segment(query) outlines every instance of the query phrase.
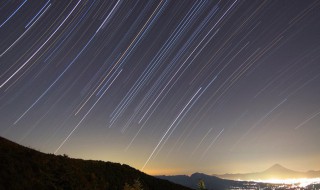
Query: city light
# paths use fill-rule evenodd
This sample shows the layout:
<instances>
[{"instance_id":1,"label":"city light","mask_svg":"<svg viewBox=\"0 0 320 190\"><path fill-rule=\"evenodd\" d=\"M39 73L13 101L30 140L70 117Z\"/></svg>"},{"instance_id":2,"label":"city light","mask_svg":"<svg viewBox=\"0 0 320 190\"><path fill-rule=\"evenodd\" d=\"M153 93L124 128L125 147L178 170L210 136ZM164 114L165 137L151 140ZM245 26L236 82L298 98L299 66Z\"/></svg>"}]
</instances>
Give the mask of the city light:
<instances>
[{"instance_id":1,"label":"city light","mask_svg":"<svg viewBox=\"0 0 320 190\"><path fill-rule=\"evenodd\" d=\"M290 184L301 187L305 187L312 184L319 184L320 182L320 178L301 178L297 179L278 179L260 180L254 180L252 181L263 183L281 184Z\"/></svg>"}]
</instances>

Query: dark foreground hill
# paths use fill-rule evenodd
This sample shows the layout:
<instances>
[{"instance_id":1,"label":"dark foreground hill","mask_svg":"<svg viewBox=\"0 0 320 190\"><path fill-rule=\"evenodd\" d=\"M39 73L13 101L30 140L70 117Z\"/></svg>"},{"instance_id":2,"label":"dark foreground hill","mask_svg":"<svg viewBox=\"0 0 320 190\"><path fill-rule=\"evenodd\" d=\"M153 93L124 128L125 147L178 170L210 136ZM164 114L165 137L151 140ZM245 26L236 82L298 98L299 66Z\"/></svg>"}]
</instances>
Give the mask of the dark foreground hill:
<instances>
[{"instance_id":1,"label":"dark foreground hill","mask_svg":"<svg viewBox=\"0 0 320 190\"><path fill-rule=\"evenodd\" d=\"M0 137L0 189L12 189L16 190L23 189L25 190L30 189L39 190L44 189L48 190L53 189L61 189L66 190L71 189L92 190L96 189L107 190L123 190L125 183L132 185L138 178L144 190L192 190L189 188L175 184L168 181L156 178L141 172L127 165L109 162L74 159L69 158L66 156L58 156L51 154L45 154L22 146Z\"/></svg>"}]
</instances>

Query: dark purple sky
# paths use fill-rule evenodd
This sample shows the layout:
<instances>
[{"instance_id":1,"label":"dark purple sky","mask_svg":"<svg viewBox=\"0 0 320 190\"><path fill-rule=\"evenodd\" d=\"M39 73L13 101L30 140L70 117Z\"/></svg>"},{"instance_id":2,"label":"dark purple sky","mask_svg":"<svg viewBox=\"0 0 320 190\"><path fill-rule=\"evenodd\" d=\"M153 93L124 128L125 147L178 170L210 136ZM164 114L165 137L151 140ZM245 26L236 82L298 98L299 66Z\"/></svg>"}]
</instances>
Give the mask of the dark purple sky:
<instances>
[{"instance_id":1,"label":"dark purple sky","mask_svg":"<svg viewBox=\"0 0 320 190\"><path fill-rule=\"evenodd\" d=\"M259 171L278 163L293 169L302 171L311 169L320 170L320 25L320 1L275 0L261 1L246 0L230 1L115 1L67 1L49 0L37 1L19 0L15 1L5 0L0 3L0 135L19 143L46 152L60 154L66 153L71 157L102 160L125 163L151 174L188 174L195 172L217 173Z\"/></svg>"}]
</instances>

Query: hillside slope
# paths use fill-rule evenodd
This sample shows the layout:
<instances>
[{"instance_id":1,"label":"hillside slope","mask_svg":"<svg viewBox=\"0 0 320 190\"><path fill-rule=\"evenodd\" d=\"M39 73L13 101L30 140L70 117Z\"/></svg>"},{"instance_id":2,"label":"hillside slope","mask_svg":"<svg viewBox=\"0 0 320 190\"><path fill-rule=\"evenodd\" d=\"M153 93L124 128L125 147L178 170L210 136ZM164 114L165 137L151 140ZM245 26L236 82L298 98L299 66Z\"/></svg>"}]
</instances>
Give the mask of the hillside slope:
<instances>
[{"instance_id":1,"label":"hillside slope","mask_svg":"<svg viewBox=\"0 0 320 190\"><path fill-rule=\"evenodd\" d=\"M72 159L65 156L58 156L51 154L45 154L22 146L0 137L0 189L54 189L72 189L91 190L95 189L116 190L123 190L125 183L132 184L138 178L142 185L144 190L191 190L189 188L156 178L141 172L127 165L123 165L116 163L107 162L76 159Z\"/></svg>"}]
</instances>

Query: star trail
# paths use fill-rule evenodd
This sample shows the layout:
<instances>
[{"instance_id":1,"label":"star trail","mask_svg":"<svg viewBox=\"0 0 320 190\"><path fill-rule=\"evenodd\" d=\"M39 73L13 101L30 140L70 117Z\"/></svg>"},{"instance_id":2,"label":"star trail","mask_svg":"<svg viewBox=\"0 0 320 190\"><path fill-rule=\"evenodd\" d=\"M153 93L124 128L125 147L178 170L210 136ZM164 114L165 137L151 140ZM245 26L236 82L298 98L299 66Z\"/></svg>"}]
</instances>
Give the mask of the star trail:
<instances>
[{"instance_id":1,"label":"star trail","mask_svg":"<svg viewBox=\"0 0 320 190\"><path fill-rule=\"evenodd\" d=\"M320 169L320 151L319 147L320 125L320 1L281 1L271 0L265 1L235 0L217 1L197 0L177 1L171 0L139 1L112 0L108 1L88 0L70 0L66 1L50 0L3 0L0 4L0 135L22 144L48 153L67 154L72 157L125 163L151 174L189 174L194 172L217 173L258 171L276 163L283 163L290 168L299 170Z\"/></svg>"}]
</instances>

